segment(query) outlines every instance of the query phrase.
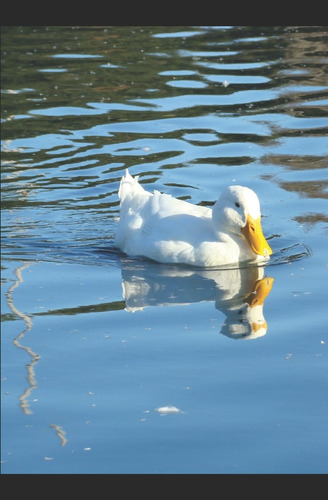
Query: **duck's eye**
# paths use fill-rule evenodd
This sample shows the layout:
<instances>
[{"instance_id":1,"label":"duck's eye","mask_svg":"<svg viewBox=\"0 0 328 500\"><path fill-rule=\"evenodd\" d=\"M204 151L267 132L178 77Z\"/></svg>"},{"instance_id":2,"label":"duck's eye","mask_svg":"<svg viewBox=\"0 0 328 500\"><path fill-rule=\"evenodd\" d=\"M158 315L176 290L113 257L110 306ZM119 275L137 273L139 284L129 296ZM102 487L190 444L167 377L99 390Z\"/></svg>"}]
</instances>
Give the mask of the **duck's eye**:
<instances>
[{"instance_id":1,"label":"duck's eye","mask_svg":"<svg viewBox=\"0 0 328 500\"><path fill-rule=\"evenodd\" d=\"M241 205L237 202L235 202L235 205L238 209L240 206Z\"/></svg>"}]
</instances>

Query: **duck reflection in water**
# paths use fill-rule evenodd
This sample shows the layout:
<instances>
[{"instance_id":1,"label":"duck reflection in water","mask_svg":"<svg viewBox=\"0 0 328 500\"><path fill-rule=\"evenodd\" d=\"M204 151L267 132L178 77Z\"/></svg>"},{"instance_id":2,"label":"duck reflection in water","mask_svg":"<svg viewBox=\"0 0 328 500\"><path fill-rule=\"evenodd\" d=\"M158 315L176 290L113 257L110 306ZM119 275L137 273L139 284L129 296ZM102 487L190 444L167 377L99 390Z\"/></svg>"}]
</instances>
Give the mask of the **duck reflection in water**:
<instances>
[{"instance_id":1,"label":"duck reflection in water","mask_svg":"<svg viewBox=\"0 0 328 500\"><path fill-rule=\"evenodd\" d=\"M123 295L126 305L125 309L130 312L140 311L149 306L185 305L198 302L211 301L215 302L215 307L225 315L226 319L222 326L221 333L235 339L254 339L265 335L267 331L267 324L263 315L263 308L264 302L272 287L274 279L264 275L264 267L251 267L239 269L200 269L170 265L165 265L144 261L124 259L122 263L122 281Z\"/></svg>"}]
</instances>

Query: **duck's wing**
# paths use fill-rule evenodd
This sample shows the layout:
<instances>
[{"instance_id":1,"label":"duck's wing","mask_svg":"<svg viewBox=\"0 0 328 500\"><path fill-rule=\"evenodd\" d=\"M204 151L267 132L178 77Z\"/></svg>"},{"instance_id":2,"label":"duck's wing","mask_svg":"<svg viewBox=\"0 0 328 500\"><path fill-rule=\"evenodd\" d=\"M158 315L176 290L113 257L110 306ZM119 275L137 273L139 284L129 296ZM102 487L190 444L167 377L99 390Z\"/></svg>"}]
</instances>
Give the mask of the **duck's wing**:
<instances>
[{"instance_id":1,"label":"duck's wing","mask_svg":"<svg viewBox=\"0 0 328 500\"><path fill-rule=\"evenodd\" d=\"M204 241L213 240L212 217L212 209L196 205L190 203L156 191L152 193L146 192L136 179L127 174L121 181L119 193L121 204L120 217L115 240L117 246L126 253L132 255L142 255L164 262L186 262L193 259L185 255L193 254L194 250Z\"/></svg>"},{"instance_id":2,"label":"duck's wing","mask_svg":"<svg viewBox=\"0 0 328 500\"><path fill-rule=\"evenodd\" d=\"M156 214L159 218L179 214L188 214L200 217L210 218L212 212L209 208L191 204L191 203L175 198L170 195L161 193L156 190L152 193L146 191L138 181L138 176L132 177L126 169L126 174L121 180L118 192L121 205L121 212L127 210L131 213L142 215L145 219L148 215L152 216Z\"/></svg>"},{"instance_id":3,"label":"duck's wing","mask_svg":"<svg viewBox=\"0 0 328 500\"><path fill-rule=\"evenodd\" d=\"M159 218L168 217L174 215L191 215L195 217L204 218L212 218L212 211L210 208L192 204L186 201L175 198L170 195L161 193L157 191L154 191L153 199L151 200L152 208L152 214L157 213Z\"/></svg>"}]
</instances>

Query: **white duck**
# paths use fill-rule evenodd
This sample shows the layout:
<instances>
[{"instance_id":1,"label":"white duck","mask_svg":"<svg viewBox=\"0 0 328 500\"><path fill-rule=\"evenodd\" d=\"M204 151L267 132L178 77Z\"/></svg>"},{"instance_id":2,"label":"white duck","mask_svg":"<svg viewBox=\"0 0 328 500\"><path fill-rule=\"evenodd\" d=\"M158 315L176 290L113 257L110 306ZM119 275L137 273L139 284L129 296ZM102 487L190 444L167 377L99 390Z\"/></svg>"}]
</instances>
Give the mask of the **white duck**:
<instances>
[{"instance_id":1,"label":"white duck","mask_svg":"<svg viewBox=\"0 0 328 500\"><path fill-rule=\"evenodd\" d=\"M263 234L261 224L260 204L257 195L249 188L235 185L227 187L214 205L213 209L191 204L155 190L153 194L145 190L138 182L138 176L133 178L126 169L126 174L121 180L118 195L120 199L120 217L115 239L116 246L130 256L141 256L163 263L172 263L192 265L202 267L215 267L249 260L254 261L268 260L272 251Z\"/></svg>"}]
</instances>

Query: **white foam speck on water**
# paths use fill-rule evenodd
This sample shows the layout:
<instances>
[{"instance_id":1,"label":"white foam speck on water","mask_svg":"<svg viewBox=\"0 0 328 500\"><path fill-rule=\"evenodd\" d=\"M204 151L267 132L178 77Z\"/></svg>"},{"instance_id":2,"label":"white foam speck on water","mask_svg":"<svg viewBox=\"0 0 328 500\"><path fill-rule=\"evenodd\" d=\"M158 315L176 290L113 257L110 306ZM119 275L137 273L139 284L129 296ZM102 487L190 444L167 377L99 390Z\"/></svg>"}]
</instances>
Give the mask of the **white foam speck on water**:
<instances>
[{"instance_id":1,"label":"white foam speck on water","mask_svg":"<svg viewBox=\"0 0 328 500\"><path fill-rule=\"evenodd\" d=\"M174 406L165 406L157 408L154 410L161 414L170 414L179 413L183 411Z\"/></svg>"}]
</instances>

